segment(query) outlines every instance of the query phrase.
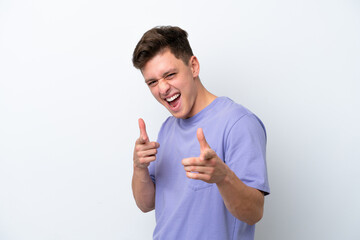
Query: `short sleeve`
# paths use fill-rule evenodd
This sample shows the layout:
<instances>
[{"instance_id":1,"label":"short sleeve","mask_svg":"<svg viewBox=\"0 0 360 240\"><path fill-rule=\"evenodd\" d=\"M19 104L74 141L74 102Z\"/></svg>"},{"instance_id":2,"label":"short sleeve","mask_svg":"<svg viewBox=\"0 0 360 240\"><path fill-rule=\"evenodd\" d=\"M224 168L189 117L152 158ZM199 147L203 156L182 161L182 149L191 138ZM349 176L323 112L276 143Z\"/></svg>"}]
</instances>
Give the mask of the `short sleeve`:
<instances>
[{"instance_id":1,"label":"short sleeve","mask_svg":"<svg viewBox=\"0 0 360 240\"><path fill-rule=\"evenodd\" d=\"M236 121L231 128L226 139L225 154L225 162L236 175L247 185L264 192L266 195L270 193L270 190L268 181L266 161L266 131L262 122L253 114L247 114Z\"/></svg>"},{"instance_id":2,"label":"short sleeve","mask_svg":"<svg viewBox=\"0 0 360 240\"><path fill-rule=\"evenodd\" d=\"M148 168L149 170L149 174L154 184L155 184L155 166L156 162L155 164L156 161L152 162L151 162Z\"/></svg>"}]
</instances>

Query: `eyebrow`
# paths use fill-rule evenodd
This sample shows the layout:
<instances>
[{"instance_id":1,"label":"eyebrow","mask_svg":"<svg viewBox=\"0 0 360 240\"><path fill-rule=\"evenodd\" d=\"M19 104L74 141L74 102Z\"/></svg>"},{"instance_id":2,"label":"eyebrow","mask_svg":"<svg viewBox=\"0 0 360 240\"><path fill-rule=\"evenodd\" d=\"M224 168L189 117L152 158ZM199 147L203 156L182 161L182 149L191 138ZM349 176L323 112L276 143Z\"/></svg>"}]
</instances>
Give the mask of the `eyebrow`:
<instances>
[{"instance_id":1,"label":"eyebrow","mask_svg":"<svg viewBox=\"0 0 360 240\"><path fill-rule=\"evenodd\" d=\"M173 68L169 70L162 74L162 77L158 79L152 78L145 80L146 83L151 81L158 80L164 78L171 73L176 71L176 68Z\"/></svg>"}]
</instances>

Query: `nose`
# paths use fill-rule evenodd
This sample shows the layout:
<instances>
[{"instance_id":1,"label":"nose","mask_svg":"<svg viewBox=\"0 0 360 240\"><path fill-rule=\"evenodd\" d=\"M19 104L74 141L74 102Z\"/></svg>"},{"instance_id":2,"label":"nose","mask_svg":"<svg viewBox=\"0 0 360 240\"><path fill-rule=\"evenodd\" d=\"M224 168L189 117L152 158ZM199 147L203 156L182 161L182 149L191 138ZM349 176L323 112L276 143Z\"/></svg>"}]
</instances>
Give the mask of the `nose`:
<instances>
[{"instance_id":1,"label":"nose","mask_svg":"<svg viewBox=\"0 0 360 240\"><path fill-rule=\"evenodd\" d=\"M160 94L164 96L165 96L169 93L170 89L170 85L165 79L161 79L158 84Z\"/></svg>"}]
</instances>

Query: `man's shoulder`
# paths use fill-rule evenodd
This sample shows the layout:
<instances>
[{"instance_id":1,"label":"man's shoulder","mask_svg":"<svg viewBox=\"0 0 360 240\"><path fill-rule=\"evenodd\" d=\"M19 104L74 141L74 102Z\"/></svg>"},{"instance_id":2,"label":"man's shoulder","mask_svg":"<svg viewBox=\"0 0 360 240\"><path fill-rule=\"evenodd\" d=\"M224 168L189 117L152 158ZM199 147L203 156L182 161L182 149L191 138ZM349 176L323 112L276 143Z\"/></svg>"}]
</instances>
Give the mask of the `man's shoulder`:
<instances>
[{"instance_id":1,"label":"man's shoulder","mask_svg":"<svg viewBox=\"0 0 360 240\"><path fill-rule=\"evenodd\" d=\"M258 129L263 129L265 132L265 127L263 123L259 117L250 110L242 105L237 103L230 99L225 97L224 101L226 102L222 108L221 107L219 111L219 115L217 118L218 120L223 119L229 126L238 125L238 127L247 128L251 127L252 126L261 127Z\"/></svg>"},{"instance_id":2,"label":"man's shoulder","mask_svg":"<svg viewBox=\"0 0 360 240\"><path fill-rule=\"evenodd\" d=\"M174 123L175 123L177 118L173 116L169 116L169 118L168 116L162 124L162 126L169 125L170 123L170 125Z\"/></svg>"},{"instance_id":3,"label":"man's shoulder","mask_svg":"<svg viewBox=\"0 0 360 240\"><path fill-rule=\"evenodd\" d=\"M165 121L162 124L160 129L159 134L163 131L164 131L164 129L168 130L168 128L169 128L175 124L176 122L176 118L174 116L171 116L167 117Z\"/></svg>"},{"instance_id":4,"label":"man's shoulder","mask_svg":"<svg viewBox=\"0 0 360 240\"><path fill-rule=\"evenodd\" d=\"M252 115L253 113L248 109L242 105L237 103L231 99L227 97L220 97L219 101L220 103L217 109L216 113L232 120L238 120L247 115Z\"/></svg>"}]
</instances>

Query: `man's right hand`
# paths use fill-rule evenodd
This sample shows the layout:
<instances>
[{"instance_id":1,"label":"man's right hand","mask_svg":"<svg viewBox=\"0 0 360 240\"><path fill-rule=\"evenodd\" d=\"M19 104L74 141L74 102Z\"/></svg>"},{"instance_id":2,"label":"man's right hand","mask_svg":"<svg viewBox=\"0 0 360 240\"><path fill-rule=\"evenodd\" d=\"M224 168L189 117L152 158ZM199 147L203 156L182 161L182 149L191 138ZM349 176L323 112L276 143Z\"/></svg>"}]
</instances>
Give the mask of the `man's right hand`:
<instances>
[{"instance_id":1,"label":"man's right hand","mask_svg":"<svg viewBox=\"0 0 360 240\"><path fill-rule=\"evenodd\" d=\"M135 144L134 153L134 167L141 168L147 168L151 162L156 160L157 148L159 148L159 143L155 142L150 142L146 131L146 128L144 120L140 118L138 121L139 125L140 133L140 137L136 140Z\"/></svg>"}]
</instances>

